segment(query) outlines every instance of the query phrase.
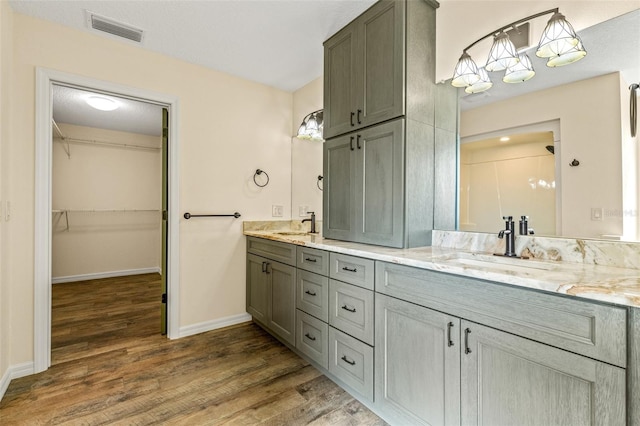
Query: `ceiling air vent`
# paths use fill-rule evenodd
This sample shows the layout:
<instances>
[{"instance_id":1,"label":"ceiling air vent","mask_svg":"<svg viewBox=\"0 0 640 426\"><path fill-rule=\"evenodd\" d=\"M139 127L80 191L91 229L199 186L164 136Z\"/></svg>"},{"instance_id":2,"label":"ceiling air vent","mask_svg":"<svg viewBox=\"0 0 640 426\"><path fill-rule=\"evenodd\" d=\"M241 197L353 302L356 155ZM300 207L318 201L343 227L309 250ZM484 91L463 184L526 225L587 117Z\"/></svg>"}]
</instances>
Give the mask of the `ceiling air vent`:
<instances>
[{"instance_id":1,"label":"ceiling air vent","mask_svg":"<svg viewBox=\"0 0 640 426\"><path fill-rule=\"evenodd\" d=\"M138 43L142 43L144 32L142 30L106 17L95 14L89 11L86 11L87 21L87 26L91 29L129 40Z\"/></svg>"}]
</instances>

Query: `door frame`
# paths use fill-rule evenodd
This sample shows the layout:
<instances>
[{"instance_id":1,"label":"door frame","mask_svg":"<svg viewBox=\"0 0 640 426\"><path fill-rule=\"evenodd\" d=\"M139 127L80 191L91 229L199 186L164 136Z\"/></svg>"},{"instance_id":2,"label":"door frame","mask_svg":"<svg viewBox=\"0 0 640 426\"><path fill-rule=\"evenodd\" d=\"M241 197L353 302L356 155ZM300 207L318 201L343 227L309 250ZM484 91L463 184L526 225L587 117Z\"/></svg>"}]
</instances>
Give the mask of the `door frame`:
<instances>
[{"instance_id":1,"label":"door frame","mask_svg":"<svg viewBox=\"0 0 640 426\"><path fill-rule=\"evenodd\" d=\"M45 68L36 67L35 109L35 159L34 266L34 374L46 370L51 364L51 264L52 247L51 242L52 221L51 217L52 203L52 130L51 122L53 109L53 83L92 90L162 105L169 109L168 180L168 198L167 270L168 290L167 311L168 321L167 338L179 338L179 177L178 98L174 96Z\"/></svg>"}]
</instances>

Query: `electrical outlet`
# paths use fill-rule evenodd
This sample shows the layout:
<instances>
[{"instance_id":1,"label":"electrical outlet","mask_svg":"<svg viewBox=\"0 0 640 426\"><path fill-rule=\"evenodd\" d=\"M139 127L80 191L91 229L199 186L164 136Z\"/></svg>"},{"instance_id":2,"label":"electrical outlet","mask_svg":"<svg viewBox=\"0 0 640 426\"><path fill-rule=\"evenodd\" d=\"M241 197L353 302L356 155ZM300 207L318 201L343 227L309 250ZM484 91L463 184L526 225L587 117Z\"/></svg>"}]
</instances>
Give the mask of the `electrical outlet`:
<instances>
[{"instance_id":1,"label":"electrical outlet","mask_svg":"<svg viewBox=\"0 0 640 426\"><path fill-rule=\"evenodd\" d=\"M283 215L283 206L281 205L272 205L272 217L282 217Z\"/></svg>"},{"instance_id":2,"label":"electrical outlet","mask_svg":"<svg viewBox=\"0 0 640 426\"><path fill-rule=\"evenodd\" d=\"M602 221L603 219L604 214L603 212L603 208L592 208L591 211L591 220L594 221Z\"/></svg>"},{"instance_id":3,"label":"electrical outlet","mask_svg":"<svg viewBox=\"0 0 640 426\"><path fill-rule=\"evenodd\" d=\"M308 210L309 206L305 205L300 205L299 208L299 215L300 217L304 217L308 215Z\"/></svg>"}]
</instances>

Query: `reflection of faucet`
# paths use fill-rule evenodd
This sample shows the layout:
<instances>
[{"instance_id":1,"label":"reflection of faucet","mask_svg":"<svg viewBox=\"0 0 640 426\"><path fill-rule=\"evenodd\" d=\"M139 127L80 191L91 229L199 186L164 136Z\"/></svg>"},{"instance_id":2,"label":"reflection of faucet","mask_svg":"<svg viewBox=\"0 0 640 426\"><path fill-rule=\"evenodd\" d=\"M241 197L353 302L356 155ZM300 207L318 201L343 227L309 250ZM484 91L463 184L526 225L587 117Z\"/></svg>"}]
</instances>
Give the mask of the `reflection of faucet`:
<instances>
[{"instance_id":1,"label":"reflection of faucet","mask_svg":"<svg viewBox=\"0 0 640 426\"><path fill-rule=\"evenodd\" d=\"M519 222L519 234L522 235L533 235L534 233L534 229L528 227L528 216L521 216L521 218Z\"/></svg>"},{"instance_id":2,"label":"reflection of faucet","mask_svg":"<svg viewBox=\"0 0 640 426\"><path fill-rule=\"evenodd\" d=\"M311 222L310 231L310 233L316 233L316 219L315 212L308 212L311 216L311 218L305 219L302 220L302 223L309 221Z\"/></svg>"},{"instance_id":3,"label":"reflection of faucet","mask_svg":"<svg viewBox=\"0 0 640 426\"><path fill-rule=\"evenodd\" d=\"M505 241L505 256L513 257L517 256L515 252L515 234L513 216L504 216L503 218L505 221L505 229L499 232L498 237L501 238L507 237Z\"/></svg>"}]
</instances>

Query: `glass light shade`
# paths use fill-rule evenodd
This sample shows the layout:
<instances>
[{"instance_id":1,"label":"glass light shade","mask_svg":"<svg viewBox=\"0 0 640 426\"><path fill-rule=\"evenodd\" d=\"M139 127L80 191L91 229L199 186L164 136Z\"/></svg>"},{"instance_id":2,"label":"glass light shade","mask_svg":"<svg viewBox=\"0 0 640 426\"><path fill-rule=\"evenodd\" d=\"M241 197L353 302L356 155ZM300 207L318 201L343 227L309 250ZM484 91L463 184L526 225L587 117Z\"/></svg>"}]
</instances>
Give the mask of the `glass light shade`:
<instances>
[{"instance_id":1,"label":"glass light shade","mask_svg":"<svg viewBox=\"0 0 640 426\"><path fill-rule=\"evenodd\" d=\"M472 85L480 80L480 77L478 73L478 68L476 64L466 52L463 52L455 68L453 78L451 84L455 87L467 87Z\"/></svg>"},{"instance_id":2,"label":"glass light shade","mask_svg":"<svg viewBox=\"0 0 640 426\"><path fill-rule=\"evenodd\" d=\"M532 78L535 74L532 64L530 59L526 53L522 53L518 55L520 60L516 65L507 69L503 79L504 83L518 83L526 81Z\"/></svg>"},{"instance_id":3,"label":"glass light shade","mask_svg":"<svg viewBox=\"0 0 640 426\"><path fill-rule=\"evenodd\" d=\"M492 45L487 63L485 67L488 72L501 71L513 66L519 61L518 55L515 47L506 33L502 32L495 36L493 45Z\"/></svg>"},{"instance_id":4,"label":"glass light shade","mask_svg":"<svg viewBox=\"0 0 640 426\"><path fill-rule=\"evenodd\" d=\"M537 57L548 58L556 56L560 56L574 48L579 42L579 38L571 25L560 12L556 12L549 20L540 40L536 53Z\"/></svg>"},{"instance_id":5,"label":"glass light shade","mask_svg":"<svg viewBox=\"0 0 640 426\"><path fill-rule=\"evenodd\" d=\"M580 40L579 40L577 45L568 51L560 55L549 58L547 62L547 66L551 67L555 67L562 66L573 63L585 57L587 53L582 44Z\"/></svg>"},{"instance_id":6,"label":"glass light shade","mask_svg":"<svg viewBox=\"0 0 640 426\"><path fill-rule=\"evenodd\" d=\"M487 72L484 68L480 68L478 74L481 78L477 82L472 85L465 88L465 92L470 94L483 92L491 88L493 84L490 79Z\"/></svg>"},{"instance_id":7,"label":"glass light shade","mask_svg":"<svg viewBox=\"0 0 640 426\"><path fill-rule=\"evenodd\" d=\"M318 130L318 124L315 117L315 114L312 114L309 118L306 124L306 133L309 134Z\"/></svg>"},{"instance_id":8,"label":"glass light shade","mask_svg":"<svg viewBox=\"0 0 640 426\"><path fill-rule=\"evenodd\" d=\"M309 114L304 118L302 123L299 128L296 136L298 139L315 140L323 141L323 111L319 110Z\"/></svg>"}]
</instances>

